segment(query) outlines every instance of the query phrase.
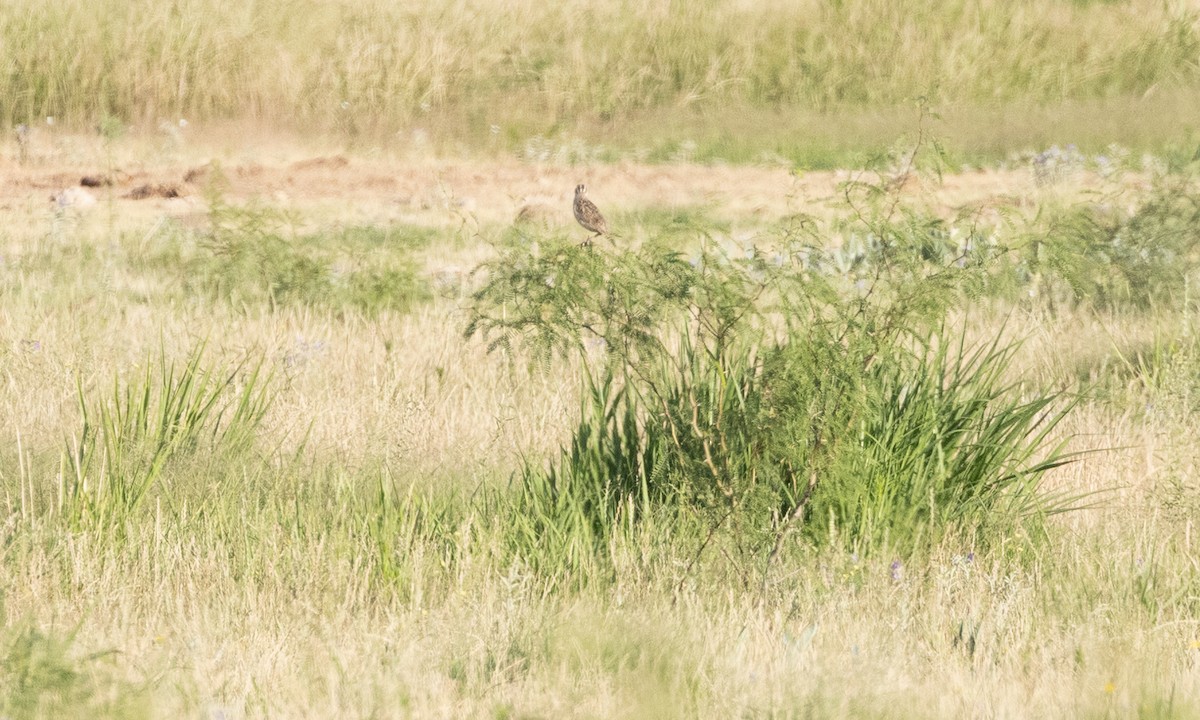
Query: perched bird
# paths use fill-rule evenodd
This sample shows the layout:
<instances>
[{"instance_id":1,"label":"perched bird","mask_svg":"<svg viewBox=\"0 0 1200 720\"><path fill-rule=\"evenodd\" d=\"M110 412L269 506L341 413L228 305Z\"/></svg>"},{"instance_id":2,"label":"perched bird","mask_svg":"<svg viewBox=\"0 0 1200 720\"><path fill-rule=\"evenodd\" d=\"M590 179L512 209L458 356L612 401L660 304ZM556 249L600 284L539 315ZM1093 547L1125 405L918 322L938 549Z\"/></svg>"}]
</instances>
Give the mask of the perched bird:
<instances>
[{"instance_id":1,"label":"perched bird","mask_svg":"<svg viewBox=\"0 0 1200 720\"><path fill-rule=\"evenodd\" d=\"M608 226L606 221L595 204L586 198L586 186L580 183L575 190L573 209L575 217L579 224L595 234L584 241L583 245L590 245L595 237L608 234Z\"/></svg>"}]
</instances>

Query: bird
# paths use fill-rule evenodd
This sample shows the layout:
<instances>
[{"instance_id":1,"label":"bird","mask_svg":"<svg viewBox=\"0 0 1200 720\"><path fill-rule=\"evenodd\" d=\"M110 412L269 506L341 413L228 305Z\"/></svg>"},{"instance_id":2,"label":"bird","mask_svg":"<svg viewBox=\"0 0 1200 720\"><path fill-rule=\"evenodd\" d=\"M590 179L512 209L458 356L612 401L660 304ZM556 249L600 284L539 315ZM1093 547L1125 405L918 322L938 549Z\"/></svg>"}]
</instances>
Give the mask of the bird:
<instances>
[{"instance_id":1,"label":"bird","mask_svg":"<svg viewBox=\"0 0 1200 720\"><path fill-rule=\"evenodd\" d=\"M585 240L583 245L590 246L595 237L608 234L608 223L595 204L586 198L586 188L584 184L578 184L575 190L573 209L575 218L581 226L595 234Z\"/></svg>"}]
</instances>

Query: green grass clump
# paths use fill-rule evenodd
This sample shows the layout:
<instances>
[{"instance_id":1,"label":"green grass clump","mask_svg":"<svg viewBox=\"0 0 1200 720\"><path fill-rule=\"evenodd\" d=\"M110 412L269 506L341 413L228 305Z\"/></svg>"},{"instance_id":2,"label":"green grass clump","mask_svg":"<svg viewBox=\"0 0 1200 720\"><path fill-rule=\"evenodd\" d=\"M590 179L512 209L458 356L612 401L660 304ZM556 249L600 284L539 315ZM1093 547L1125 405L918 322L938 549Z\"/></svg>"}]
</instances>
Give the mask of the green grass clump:
<instances>
[{"instance_id":1,"label":"green grass clump","mask_svg":"<svg viewBox=\"0 0 1200 720\"><path fill-rule=\"evenodd\" d=\"M689 259L652 241L638 250L596 251L545 238L535 253L523 241L503 245L500 259L485 265L486 285L477 292L468 334L482 333L496 349L522 341L546 363L555 352L578 353L589 371L581 419L567 448L546 469L525 467L518 489L518 546L554 565L586 573L620 533L643 522L692 527L700 537L720 527L746 557L775 558L796 528L815 546L843 542L864 550L892 548L907 554L951 535L971 534L980 542L1038 535L1043 518L1063 505L1038 490L1041 477L1069 459L1050 440L1071 404L1057 392L1011 383L1011 361L1017 346L998 341L974 348L944 326L948 312L960 299L984 286L997 256L984 253L946 263L953 249L943 222L897 208L890 186L856 183L845 190L856 213L838 228L866 242L828 252L808 243L789 226L771 240L777 252L721 248L708 239Z\"/></svg>"},{"instance_id":2,"label":"green grass clump","mask_svg":"<svg viewBox=\"0 0 1200 720\"><path fill-rule=\"evenodd\" d=\"M516 500L501 504L510 508L507 537L511 551L545 576L556 581L565 570L568 579L578 582L606 576L604 559L613 541L633 526L673 517L671 501L675 499L671 469L677 465L665 435L648 429L642 424L636 400L629 389L614 387L612 376L588 386L578 425L561 456L544 469L527 464L520 473Z\"/></svg>"},{"instance_id":3,"label":"green grass clump","mask_svg":"<svg viewBox=\"0 0 1200 720\"><path fill-rule=\"evenodd\" d=\"M240 366L213 369L204 362L204 347L199 345L179 366L161 354L156 365L148 361L143 376L123 384L115 378L111 396L91 398L79 387L82 429L68 440L60 474L59 509L75 528L111 528L120 534L125 523L163 479L180 470L182 463L201 459L212 465L233 461L251 446L272 398L268 379L261 376L259 366Z\"/></svg>"},{"instance_id":4,"label":"green grass clump","mask_svg":"<svg viewBox=\"0 0 1200 720\"><path fill-rule=\"evenodd\" d=\"M933 345L878 363L867 379L869 394L854 424L855 434L837 449L845 451L833 459L826 485L814 494L811 514L830 525L805 529L818 540L832 530L861 547L886 544L901 548L943 541L947 535L970 536L983 543L1015 534L1041 535L1045 517L1067 506L1063 499L1050 498L1038 488L1044 474L1072 459L1051 441L1072 404L1058 392L1044 390L1027 393L1007 380L1018 345L967 348L950 335L932 337Z\"/></svg>"}]
</instances>

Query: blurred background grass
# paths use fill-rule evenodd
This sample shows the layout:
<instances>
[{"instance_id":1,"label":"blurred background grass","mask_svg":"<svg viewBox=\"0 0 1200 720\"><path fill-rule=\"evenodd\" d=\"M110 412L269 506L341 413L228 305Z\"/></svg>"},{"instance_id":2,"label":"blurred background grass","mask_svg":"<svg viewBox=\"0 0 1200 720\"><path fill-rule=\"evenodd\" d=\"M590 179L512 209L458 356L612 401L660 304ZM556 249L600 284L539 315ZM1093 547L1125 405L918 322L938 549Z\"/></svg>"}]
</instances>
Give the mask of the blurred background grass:
<instances>
[{"instance_id":1,"label":"blurred background grass","mask_svg":"<svg viewBox=\"0 0 1200 720\"><path fill-rule=\"evenodd\" d=\"M1074 141L1087 151L1114 142L1150 150L1194 147L1197 136L1196 101L1200 96L1200 16L1194 2L1045 0L864 1L804 0L536 2L532 0L439 0L430 3L348 2L341 0L174 0L66 0L56 3L12 0L0 16L0 42L6 57L0 76L0 122L12 125L54 119L88 128L108 117L150 128L164 119L252 121L284 129L402 142L417 132L447 150L514 151L536 136L574 136L619 154L636 150L650 159L666 157L678 143L695 144L698 157L747 161L774 154L803 165L824 166L893 141L919 97L944 111L947 147L964 161L1001 157L1011 151Z\"/></svg>"}]
</instances>

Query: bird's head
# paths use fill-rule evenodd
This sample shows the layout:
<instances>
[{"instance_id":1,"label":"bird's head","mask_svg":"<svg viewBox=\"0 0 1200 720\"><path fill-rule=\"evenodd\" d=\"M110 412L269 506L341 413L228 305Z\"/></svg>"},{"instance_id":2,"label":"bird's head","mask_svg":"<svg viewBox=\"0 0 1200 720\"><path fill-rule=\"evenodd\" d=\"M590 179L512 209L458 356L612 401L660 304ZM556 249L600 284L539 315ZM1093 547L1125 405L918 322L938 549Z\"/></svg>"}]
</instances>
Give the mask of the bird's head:
<instances>
[{"instance_id":1,"label":"bird's head","mask_svg":"<svg viewBox=\"0 0 1200 720\"><path fill-rule=\"evenodd\" d=\"M575 189L575 196L581 196L586 194L586 188L584 184L578 184Z\"/></svg>"}]
</instances>

